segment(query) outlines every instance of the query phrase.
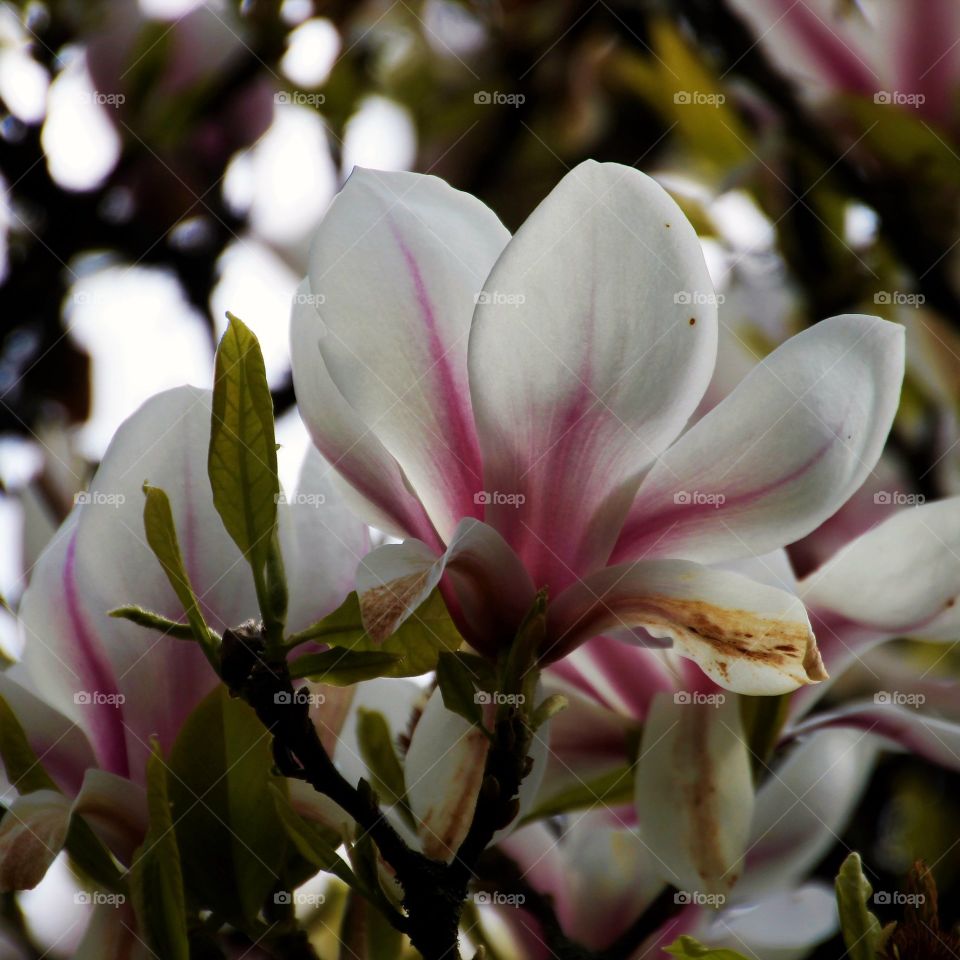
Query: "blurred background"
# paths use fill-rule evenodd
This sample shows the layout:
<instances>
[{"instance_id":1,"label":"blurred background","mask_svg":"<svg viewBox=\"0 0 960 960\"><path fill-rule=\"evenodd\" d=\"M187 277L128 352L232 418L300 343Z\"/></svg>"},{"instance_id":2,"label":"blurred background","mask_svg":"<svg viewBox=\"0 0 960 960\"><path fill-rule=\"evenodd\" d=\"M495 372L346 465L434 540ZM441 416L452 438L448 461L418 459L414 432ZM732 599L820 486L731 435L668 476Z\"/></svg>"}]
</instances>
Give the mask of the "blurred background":
<instances>
[{"instance_id":1,"label":"blurred background","mask_svg":"<svg viewBox=\"0 0 960 960\"><path fill-rule=\"evenodd\" d=\"M588 157L631 164L658 178L682 206L700 234L720 299L721 360L706 405L718 401L773 347L808 324L841 312L874 312L907 327L909 371L900 414L877 477L846 509L792 551L800 574L893 509L960 492L960 197L960 4L953 0L586 0L401 0L198 2L179 0L52 0L0 5L0 592L13 608L38 553L83 488L117 425L153 392L184 382L210 385L214 345L230 308L253 328L263 345L285 450L292 455L306 443L293 406L286 330L291 296L305 266L309 237L330 199L354 165L431 172L484 199L513 230L571 166ZM883 759L865 792L859 812L817 872L831 879L848 848L862 851L880 888L897 889L915 856L932 864L948 915L960 892L960 784L955 776L901 754ZM844 679L846 690L875 687L908 664L951 710L959 657L949 645L930 649L904 642L877 650L869 669ZM45 949L62 936L63 924L31 917L32 933ZM0 609L0 642L9 657L18 651L13 619ZM51 955L70 955L68 942L60 941ZM836 941L816 956L837 957Z\"/></svg>"}]
</instances>

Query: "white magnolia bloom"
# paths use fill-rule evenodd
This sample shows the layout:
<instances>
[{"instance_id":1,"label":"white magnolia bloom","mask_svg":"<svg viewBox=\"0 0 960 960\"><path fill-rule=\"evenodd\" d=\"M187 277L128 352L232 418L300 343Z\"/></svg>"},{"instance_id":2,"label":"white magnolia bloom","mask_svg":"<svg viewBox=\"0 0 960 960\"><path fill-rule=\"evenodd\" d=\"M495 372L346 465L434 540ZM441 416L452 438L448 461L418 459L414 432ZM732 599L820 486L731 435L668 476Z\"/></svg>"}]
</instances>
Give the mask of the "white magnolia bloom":
<instances>
[{"instance_id":1,"label":"white magnolia bloom","mask_svg":"<svg viewBox=\"0 0 960 960\"><path fill-rule=\"evenodd\" d=\"M898 402L903 366L903 330L877 318L850 314L825 320L781 345L705 417L681 434L711 379L717 344L716 301L697 237L675 203L654 181L630 167L587 162L568 174L513 237L481 202L430 176L356 170L327 212L313 243L309 273L297 293L292 322L293 371L300 409L316 444L372 523L408 540L376 550L360 568L358 584L369 629L386 634L439 584L466 638L488 654L511 640L537 589L548 588L550 599L545 659L556 659L609 628L644 628L693 660L719 685L749 694L778 694L825 677L804 607L791 593L709 565L762 554L801 538L830 516L861 484L879 457Z\"/></svg>"}]
</instances>

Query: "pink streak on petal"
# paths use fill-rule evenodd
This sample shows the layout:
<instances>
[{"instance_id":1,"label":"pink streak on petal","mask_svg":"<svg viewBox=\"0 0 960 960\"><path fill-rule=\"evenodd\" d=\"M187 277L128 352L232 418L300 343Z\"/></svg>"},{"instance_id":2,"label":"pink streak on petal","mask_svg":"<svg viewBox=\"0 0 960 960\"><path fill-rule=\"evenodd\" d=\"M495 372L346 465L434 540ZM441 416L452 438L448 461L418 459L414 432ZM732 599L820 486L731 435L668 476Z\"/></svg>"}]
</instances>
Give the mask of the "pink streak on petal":
<instances>
[{"instance_id":1,"label":"pink streak on petal","mask_svg":"<svg viewBox=\"0 0 960 960\"><path fill-rule=\"evenodd\" d=\"M79 659L76 663L82 675L82 680L91 688L86 692L108 696L118 694L113 671L103 655L85 620L79 600L75 570L77 532L74 531L69 542L63 576L66 610L71 625ZM129 776L129 767L123 728L123 705L119 703L115 706L107 703L90 704L84 708L90 711L96 751L104 769L122 776Z\"/></svg>"},{"instance_id":2,"label":"pink streak on petal","mask_svg":"<svg viewBox=\"0 0 960 960\"><path fill-rule=\"evenodd\" d=\"M453 461L435 464L441 472L454 468L449 484L450 499L458 517L480 517L481 510L472 497L481 481L481 457L468 388L453 368L450 355L456 346L445 347L440 334L434 309L415 255L404 239L400 230L388 215L389 226L406 264L427 334L428 354L433 360L429 373L435 378L438 389L438 418L446 420L447 436L435 439L445 446Z\"/></svg>"}]
</instances>

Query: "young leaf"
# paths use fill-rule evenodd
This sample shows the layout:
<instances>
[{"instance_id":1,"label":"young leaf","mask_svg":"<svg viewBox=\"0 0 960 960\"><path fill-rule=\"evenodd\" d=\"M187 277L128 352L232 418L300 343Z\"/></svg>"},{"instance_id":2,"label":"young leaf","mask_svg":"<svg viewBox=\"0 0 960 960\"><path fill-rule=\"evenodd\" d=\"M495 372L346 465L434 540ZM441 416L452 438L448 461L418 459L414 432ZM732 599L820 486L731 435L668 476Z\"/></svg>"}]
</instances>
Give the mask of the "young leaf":
<instances>
[{"instance_id":1,"label":"young leaf","mask_svg":"<svg viewBox=\"0 0 960 960\"><path fill-rule=\"evenodd\" d=\"M392 743L389 727L382 713L361 708L358 712L358 724L357 733L361 755L373 777L373 785L383 801L389 804L405 805L405 786L403 770Z\"/></svg>"},{"instance_id":2,"label":"young leaf","mask_svg":"<svg viewBox=\"0 0 960 960\"><path fill-rule=\"evenodd\" d=\"M730 949L712 948L705 946L689 936L683 935L669 947L664 948L665 952L680 958L698 958L698 960L748 960L740 953Z\"/></svg>"},{"instance_id":3,"label":"young leaf","mask_svg":"<svg viewBox=\"0 0 960 960\"><path fill-rule=\"evenodd\" d=\"M344 648L359 652L381 652L398 656L396 662L378 675L388 677L416 676L435 669L440 651L455 651L462 643L462 638L451 620L439 591L434 591L392 636L380 643L376 642L365 632L356 593L351 593L337 610L307 629L288 638L286 645L290 647L309 640L320 641L339 648ZM308 675L303 669L298 667L298 675Z\"/></svg>"},{"instance_id":4,"label":"young leaf","mask_svg":"<svg viewBox=\"0 0 960 960\"><path fill-rule=\"evenodd\" d=\"M474 679L468 667L453 653L443 652L439 656L436 669L437 681L445 707L450 711L457 714L476 726L482 726L483 716L481 702L478 698Z\"/></svg>"},{"instance_id":5,"label":"young leaf","mask_svg":"<svg viewBox=\"0 0 960 960\"><path fill-rule=\"evenodd\" d=\"M254 921L267 897L272 893L287 854L286 834L272 799L271 787L283 782L272 774L271 738L250 707L219 686L207 696L184 723L170 754L170 793L189 897L197 904L246 929Z\"/></svg>"},{"instance_id":6,"label":"young leaf","mask_svg":"<svg viewBox=\"0 0 960 960\"><path fill-rule=\"evenodd\" d=\"M286 613L286 593L279 556L271 557L271 553L279 551L276 532L279 487L272 401L259 345L253 333L237 318L228 314L230 321L217 349L208 468L214 504L229 534L251 565L264 621L282 624Z\"/></svg>"},{"instance_id":7,"label":"young leaf","mask_svg":"<svg viewBox=\"0 0 960 960\"><path fill-rule=\"evenodd\" d=\"M290 663L290 676L295 679L306 677L316 681L339 686L351 685L366 680L387 675L397 662L401 660L401 655L376 650L370 651L355 651L336 647L330 650L314 654L308 654L298 658Z\"/></svg>"},{"instance_id":8,"label":"young leaf","mask_svg":"<svg viewBox=\"0 0 960 960\"><path fill-rule=\"evenodd\" d=\"M216 668L218 660L214 639L204 620L195 594L190 584L182 558L168 497L164 491L145 483L142 488L145 495L144 524L147 541L162 567L172 588L183 606L194 637L201 646L211 663Z\"/></svg>"},{"instance_id":9,"label":"young leaf","mask_svg":"<svg viewBox=\"0 0 960 960\"><path fill-rule=\"evenodd\" d=\"M185 624L174 621L135 605L128 605L109 610L108 615L115 618L125 619L139 626L160 631L164 634L179 639L192 640L194 636L193 629L189 623Z\"/></svg>"},{"instance_id":10,"label":"young leaf","mask_svg":"<svg viewBox=\"0 0 960 960\"><path fill-rule=\"evenodd\" d=\"M537 806L524 817L523 824L569 812L588 809L598 806L614 807L632 803L634 792L635 765L624 765L623 767L602 775L587 783L580 783L559 792L540 801Z\"/></svg>"},{"instance_id":11,"label":"young leaf","mask_svg":"<svg viewBox=\"0 0 960 960\"><path fill-rule=\"evenodd\" d=\"M873 892L870 884L863 872L861 857L854 851L844 861L837 876L835 885L841 929L849 960L874 960L882 941L883 931L878 918L868 910L867 904Z\"/></svg>"},{"instance_id":12,"label":"young leaf","mask_svg":"<svg viewBox=\"0 0 960 960\"><path fill-rule=\"evenodd\" d=\"M136 851L130 870L131 893L139 929L147 942L157 955L172 960L189 960L190 954L187 932L185 897L180 859L168 795L166 766L156 745L147 763L147 787L149 824L143 845Z\"/></svg>"}]
</instances>

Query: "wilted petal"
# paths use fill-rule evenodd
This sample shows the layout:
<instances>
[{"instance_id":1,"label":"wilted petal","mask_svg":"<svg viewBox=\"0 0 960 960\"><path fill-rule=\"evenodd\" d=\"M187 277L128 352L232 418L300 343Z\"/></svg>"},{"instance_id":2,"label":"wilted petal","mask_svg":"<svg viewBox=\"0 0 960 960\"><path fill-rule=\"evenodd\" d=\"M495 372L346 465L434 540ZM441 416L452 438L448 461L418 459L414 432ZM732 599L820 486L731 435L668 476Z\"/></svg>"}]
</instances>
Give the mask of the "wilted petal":
<instances>
[{"instance_id":1,"label":"wilted petal","mask_svg":"<svg viewBox=\"0 0 960 960\"><path fill-rule=\"evenodd\" d=\"M685 560L658 560L607 568L570 587L548 609L548 658L557 659L584 640L614 627L640 626L656 637L671 637L677 654L695 661L712 680L726 689L757 695L784 693L825 677L803 604L793 595L725 570L711 569Z\"/></svg>"},{"instance_id":2,"label":"wilted petal","mask_svg":"<svg viewBox=\"0 0 960 960\"><path fill-rule=\"evenodd\" d=\"M479 512L473 500L483 481L467 379L467 342L476 294L510 236L497 217L478 200L433 177L410 173L391 173L357 168L334 200L315 235L310 258L309 280L319 319L299 367L295 366L297 386L313 372L318 348L330 377L350 406L401 466L442 537L449 537L460 518ZM337 466L335 453L327 452L328 458ZM314 416L329 416L331 411L321 410Z\"/></svg>"},{"instance_id":3,"label":"wilted petal","mask_svg":"<svg viewBox=\"0 0 960 960\"><path fill-rule=\"evenodd\" d=\"M450 862L468 832L472 821L482 780L489 742L481 730L445 708L439 688L431 696L415 728L406 757L405 776L408 799L417 823L422 853L434 859Z\"/></svg>"},{"instance_id":4,"label":"wilted petal","mask_svg":"<svg viewBox=\"0 0 960 960\"><path fill-rule=\"evenodd\" d=\"M413 536L440 546L440 542L423 506L412 490L401 466L346 400L330 376L319 346L324 329L311 299L309 279L304 279L295 296L291 324L291 363L299 411L318 449L342 479L342 495L354 510L371 524L397 537Z\"/></svg>"},{"instance_id":5,"label":"wilted petal","mask_svg":"<svg viewBox=\"0 0 960 960\"><path fill-rule=\"evenodd\" d=\"M17 798L10 806L0 822L0 893L34 888L43 878L65 843L71 814L71 803L65 796L55 791L41 790Z\"/></svg>"},{"instance_id":6,"label":"wilted petal","mask_svg":"<svg viewBox=\"0 0 960 960\"><path fill-rule=\"evenodd\" d=\"M655 699L644 727L636 781L636 802L642 837L651 853L659 876L690 895L725 896L742 873L754 799L749 751L743 735L738 698L730 697L718 705L702 703L676 703L669 695L659 694Z\"/></svg>"},{"instance_id":7,"label":"wilted petal","mask_svg":"<svg viewBox=\"0 0 960 960\"><path fill-rule=\"evenodd\" d=\"M534 590L531 579L517 556L493 528L468 517L458 525L444 554L438 558L425 544L414 540L385 545L370 553L361 563L357 571L357 586L364 623L371 636L385 640L440 584L451 613L466 638L478 649L491 653L512 640L517 628L533 602Z\"/></svg>"},{"instance_id":8,"label":"wilted petal","mask_svg":"<svg viewBox=\"0 0 960 960\"><path fill-rule=\"evenodd\" d=\"M484 286L484 301L478 305L470 336L470 383L484 458L487 503L485 516L521 555L537 584L555 592L606 560L643 470L680 431L707 387L716 355L717 329L713 290L696 234L675 203L656 182L628 166L590 162L579 165L556 186L511 240Z\"/></svg>"},{"instance_id":9,"label":"wilted petal","mask_svg":"<svg viewBox=\"0 0 960 960\"><path fill-rule=\"evenodd\" d=\"M752 370L739 386L662 455L642 483L614 553L614 561L661 556L682 557L709 563L762 554L802 538L834 513L860 486L878 460L897 408L903 372L903 327L870 316L846 315L828 319L791 338Z\"/></svg>"}]
</instances>

